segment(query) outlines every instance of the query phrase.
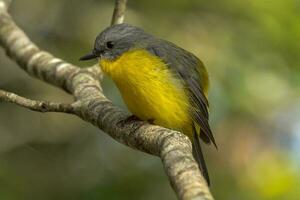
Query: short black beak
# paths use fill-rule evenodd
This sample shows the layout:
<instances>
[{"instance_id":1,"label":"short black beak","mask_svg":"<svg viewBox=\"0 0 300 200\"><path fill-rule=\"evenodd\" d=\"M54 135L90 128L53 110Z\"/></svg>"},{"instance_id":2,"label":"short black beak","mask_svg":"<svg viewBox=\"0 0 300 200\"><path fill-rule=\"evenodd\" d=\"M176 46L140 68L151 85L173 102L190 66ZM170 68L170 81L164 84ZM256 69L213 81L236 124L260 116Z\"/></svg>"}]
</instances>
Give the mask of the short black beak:
<instances>
[{"instance_id":1,"label":"short black beak","mask_svg":"<svg viewBox=\"0 0 300 200\"><path fill-rule=\"evenodd\" d=\"M81 57L80 58L79 60L82 61L94 59L98 57L100 57L94 54L96 53L92 52L88 54Z\"/></svg>"}]
</instances>

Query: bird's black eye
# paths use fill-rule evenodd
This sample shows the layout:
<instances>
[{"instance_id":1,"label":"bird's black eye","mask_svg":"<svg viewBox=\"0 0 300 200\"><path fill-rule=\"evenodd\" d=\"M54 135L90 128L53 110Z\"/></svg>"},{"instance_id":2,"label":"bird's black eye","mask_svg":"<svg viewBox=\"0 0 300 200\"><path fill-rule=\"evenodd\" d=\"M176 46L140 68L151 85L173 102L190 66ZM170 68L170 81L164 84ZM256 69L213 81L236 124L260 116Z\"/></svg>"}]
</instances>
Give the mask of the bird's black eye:
<instances>
[{"instance_id":1,"label":"bird's black eye","mask_svg":"<svg viewBox=\"0 0 300 200\"><path fill-rule=\"evenodd\" d=\"M113 42L112 41L108 41L106 44L106 46L108 49L112 49L114 46Z\"/></svg>"}]
</instances>

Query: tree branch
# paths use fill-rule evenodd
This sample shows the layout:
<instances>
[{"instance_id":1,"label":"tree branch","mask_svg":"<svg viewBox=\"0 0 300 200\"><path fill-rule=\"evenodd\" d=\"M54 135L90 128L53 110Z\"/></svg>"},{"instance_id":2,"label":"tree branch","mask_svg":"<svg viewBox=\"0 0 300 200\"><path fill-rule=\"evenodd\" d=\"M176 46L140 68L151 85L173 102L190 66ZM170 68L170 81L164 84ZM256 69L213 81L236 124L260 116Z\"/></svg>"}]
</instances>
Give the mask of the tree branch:
<instances>
[{"instance_id":1,"label":"tree branch","mask_svg":"<svg viewBox=\"0 0 300 200\"><path fill-rule=\"evenodd\" d=\"M123 23L125 16L125 12L126 8L127 0L116 0L115 3L115 7L113 13L111 24L112 25L119 24Z\"/></svg>"},{"instance_id":2,"label":"tree branch","mask_svg":"<svg viewBox=\"0 0 300 200\"><path fill-rule=\"evenodd\" d=\"M61 103L57 103L45 101L41 101L31 100L17 95L13 93L2 90L0 90L0 102L2 101L16 104L17 105L27 108L34 111L41 112L57 112L70 113L74 113L74 107L70 104Z\"/></svg>"},{"instance_id":3,"label":"tree branch","mask_svg":"<svg viewBox=\"0 0 300 200\"><path fill-rule=\"evenodd\" d=\"M6 8L6 0L0 0L0 44L5 50L8 56L17 62L24 71L32 76L63 89L74 96L76 102L72 104L72 112L84 120L98 127L107 133L116 140L128 146L160 157L172 186L176 193L179 199L188 200L192 199L209 200L213 199L205 181L200 172L192 154L191 144L188 138L181 133L157 126L150 125L146 122L140 121L133 121L129 122L125 120L128 116L125 112L114 106L103 94L99 80L102 75L101 70L97 67L92 67L85 69L80 68L55 57L49 53L38 48L14 22L5 9L1 9L1 5ZM123 22L126 1L119 0L116 4L115 12L112 24ZM24 106L23 98L18 96L13 102ZM39 102L26 99L27 104ZM1 97L8 101L12 101L11 98ZM11 93L4 92L4 97Z\"/></svg>"}]
</instances>

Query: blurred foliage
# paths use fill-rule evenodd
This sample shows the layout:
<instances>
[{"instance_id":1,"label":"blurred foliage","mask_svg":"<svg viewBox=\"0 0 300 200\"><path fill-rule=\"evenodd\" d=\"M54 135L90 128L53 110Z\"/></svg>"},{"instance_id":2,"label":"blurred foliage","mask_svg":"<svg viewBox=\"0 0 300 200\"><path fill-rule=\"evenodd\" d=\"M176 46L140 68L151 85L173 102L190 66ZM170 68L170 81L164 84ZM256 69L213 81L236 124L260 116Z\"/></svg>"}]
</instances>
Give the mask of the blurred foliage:
<instances>
[{"instance_id":1,"label":"blurred foliage","mask_svg":"<svg viewBox=\"0 0 300 200\"><path fill-rule=\"evenodd\" d=\"M211 189L216 199L230 199L294 200L299 199L300 172L300 109L299 105L300 83L300 44L300 0L217 0L213 1L203 0L150 0L129 1L126 22L142 27L150 33L171 41L193 52L201 58L207 66L211 79L210 105L211 115L211 122L219 147L218 151L211 147L205 149L212 182ZM175 196L166 178L159 159L128 148L115 142L97 129L75 117L61 114L45 114L35 113L13 105L1 103L0 111L0 199L15 200L42 199L46 200L73 199L83 200L106 199L174 199ZM42 0L32 0L20 1L14 0L10 11L17 22L39 46L67 60L84 67L95 63L79 63L78 58L91 49L95 36L110 23L113 6L113 1L89 0L82 1ZM6 57L4 52L0 49L0 87L30 98L68 102L73 100L61 91L28 76ZM117 90L110 80L106 78L103 84L106 95L117 105L125 108Z\"/></svg>"}]
</instances>

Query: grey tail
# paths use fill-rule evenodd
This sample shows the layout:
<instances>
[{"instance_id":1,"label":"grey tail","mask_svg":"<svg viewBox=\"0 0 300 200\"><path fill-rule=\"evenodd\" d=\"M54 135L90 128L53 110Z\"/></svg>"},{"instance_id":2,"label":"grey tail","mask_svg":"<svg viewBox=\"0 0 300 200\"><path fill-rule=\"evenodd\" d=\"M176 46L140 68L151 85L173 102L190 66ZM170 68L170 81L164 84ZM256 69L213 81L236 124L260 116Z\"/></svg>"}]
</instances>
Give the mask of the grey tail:
<instances>
[{"instance_id":1,"label":"grey tail","mask_svg":"<svg viewBox=\"0 0 300 200\"><path fill-rule=\"evenodd\" d=\"M198 163L198 165L202 174L204 177L209 187L210 185L210 181L208 172L204 158L202 151L200 142L200 138L197 133L194 127L193 128L193 139L192 143L193 149L193 154L195 159Z\"/></svg>"}]
</instances>

